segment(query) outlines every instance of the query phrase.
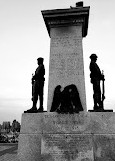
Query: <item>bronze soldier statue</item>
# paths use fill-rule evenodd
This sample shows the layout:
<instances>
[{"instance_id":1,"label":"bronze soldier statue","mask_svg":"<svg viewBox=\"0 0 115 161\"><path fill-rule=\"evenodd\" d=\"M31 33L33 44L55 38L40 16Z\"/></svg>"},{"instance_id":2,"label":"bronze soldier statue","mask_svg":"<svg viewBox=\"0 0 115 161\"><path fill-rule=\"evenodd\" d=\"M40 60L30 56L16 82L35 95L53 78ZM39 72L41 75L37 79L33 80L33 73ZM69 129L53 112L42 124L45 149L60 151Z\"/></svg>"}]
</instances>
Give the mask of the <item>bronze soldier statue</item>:
<instances>
[{"instance_id":1,"label":"bronze soldier statue","mask_svg":"<svg viewBox=\"0 0 115 161\"><path fill-rule=\"evenodd\" d=\"M102 111L104 110L102 104L101 94L100 81L103 80L104 80L104 75L102 74L100 69L96 62L97 60L97 55L95 54L91 54L90 58L91 60L90 65L89 69L90 67L90 72L91 72L90 74L91 82L93 86L93 90L94 94L93 93L94 105L94 111Z\"/></svg>"},{"instance_id":2,"label":"bronze soldier statue","mask_svg":"<svg viewBox=\"0 0 115 161\"><path fill-rule=\"evenodd\" d=\"M44 59L40 57L37 59L38 66L35 72L35 73L32 78L32 98L33 104L32 108L24 112L25 113L30 113L43 112L43 95L44 83L45 79L44 77L45 73L45 69L43 63ZM39 105L40 105L38 110L37 111L37 107L38 95L39 97Z\"/></svg>"}]
</instances>

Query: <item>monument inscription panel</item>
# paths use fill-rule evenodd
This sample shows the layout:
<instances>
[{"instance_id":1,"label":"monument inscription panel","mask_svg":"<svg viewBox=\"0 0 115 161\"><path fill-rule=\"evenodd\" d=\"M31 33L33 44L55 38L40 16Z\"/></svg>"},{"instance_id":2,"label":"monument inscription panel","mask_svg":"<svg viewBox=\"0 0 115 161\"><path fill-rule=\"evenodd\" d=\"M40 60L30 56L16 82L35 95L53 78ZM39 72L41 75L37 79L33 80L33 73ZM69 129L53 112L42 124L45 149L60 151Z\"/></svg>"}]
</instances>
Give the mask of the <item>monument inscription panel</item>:
<instances>
[{"instance_id":1,"label":"monument inscription panel","mask_svg":"<svg viewBox=\"0 0 115 161\"><path fill-rule=\"evenodd\" d=\"M42 154L44 158L49 155L50 156L49 158L53 161L72 161L77 160L79 161L84 159L85 160L89 161L93 161L93 152L92 141L92 137L89 135L84 135L66 134L44 134L43 139L42 137L41 150L41 154ZM47 157L46 158L47 160Z\"/></svg>"},{"instance_id":2,"label":"monument inscription panel","mask_svg":"<svg viewBox=\"0 0 115 161\"><path fill-rule=\"evenodd\" d=\"M90 133L90 116L88 115L84 115L84 113L82 112L76 115L72 114L60 114L52 113L49 115L45 114L43 120L42 119L43 127L43 133L47 133L54 134L59 133L57 134L63 133L67 133L65 134L69 133L74 134L72 133L81 134L83 132L88 133L86 134Z\"/></svg>"}]
</instances>

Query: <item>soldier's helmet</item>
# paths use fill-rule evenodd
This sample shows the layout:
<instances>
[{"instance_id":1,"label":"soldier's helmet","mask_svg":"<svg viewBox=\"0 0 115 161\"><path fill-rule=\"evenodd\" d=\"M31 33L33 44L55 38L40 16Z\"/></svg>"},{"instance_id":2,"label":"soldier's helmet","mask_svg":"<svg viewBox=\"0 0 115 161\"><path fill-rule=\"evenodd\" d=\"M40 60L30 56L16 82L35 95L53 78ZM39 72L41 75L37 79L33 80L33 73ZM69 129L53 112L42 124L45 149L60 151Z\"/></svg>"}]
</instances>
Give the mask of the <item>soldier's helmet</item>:
<instances>
[{"instance_id":1,"label":"soldier's helmet","mask_svg":"<svg viewBox=\"0 0 115 161\"><path fill-rule=\"evenodd\" d=\"M39 64L43 63L44 59L41 57L40 57L37 59L38 63L41 63Z\"/></svg>"},{"instance_id":2,"label":"soldier's helmet","mask_svg":"<svg viewBox=\"0 0 115 161\"><path fill-rule=\"evenodd\" d=\"M98 58L96 54L91 54L90 59L93 59Z\"/></svg>"}]
</instances>

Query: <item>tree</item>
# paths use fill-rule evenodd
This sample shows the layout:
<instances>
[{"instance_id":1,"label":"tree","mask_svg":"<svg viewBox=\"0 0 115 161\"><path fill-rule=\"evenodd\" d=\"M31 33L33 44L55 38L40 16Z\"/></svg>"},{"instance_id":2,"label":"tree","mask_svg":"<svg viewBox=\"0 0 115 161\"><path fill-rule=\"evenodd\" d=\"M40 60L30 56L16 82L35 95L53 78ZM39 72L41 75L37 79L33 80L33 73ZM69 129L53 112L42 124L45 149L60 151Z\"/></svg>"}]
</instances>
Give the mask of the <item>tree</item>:
<instances>
[{"instance_id":1,"label":"tree","mask_svg":"<svg viewBox=\"0 0 115 161\"><path fill-rule=\"evenodd\" d=\"M18 121L14 120L13 120L12 124L11 129L13 132L20 132L20 123Z\"/></svg>"}]
</instances>

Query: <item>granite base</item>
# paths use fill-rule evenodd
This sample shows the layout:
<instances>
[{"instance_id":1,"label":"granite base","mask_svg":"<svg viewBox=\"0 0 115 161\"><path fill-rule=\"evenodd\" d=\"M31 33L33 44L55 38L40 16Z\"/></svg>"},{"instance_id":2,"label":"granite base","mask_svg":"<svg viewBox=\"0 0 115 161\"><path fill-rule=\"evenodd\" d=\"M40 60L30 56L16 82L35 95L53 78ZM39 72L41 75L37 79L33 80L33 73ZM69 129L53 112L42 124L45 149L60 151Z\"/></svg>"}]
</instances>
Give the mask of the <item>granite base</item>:
<instances>
[{"instance_id":1,"label":"granite base","mask_svg":"<svg viewBox=\"0 0 115 161\"><path fill-rule=\"evenodd\" d=\"M99 113L93 112L94 113L88 112L81 112L78 114L58 114L54 112L49 112L45 113L41 113L27 114L27 113L22 115L21 127L21 131L19 139L18 150L18 157L20 161L111 161L115 160L115 113L111 112L97 112Z\"/></svg>"}]
</instances>

